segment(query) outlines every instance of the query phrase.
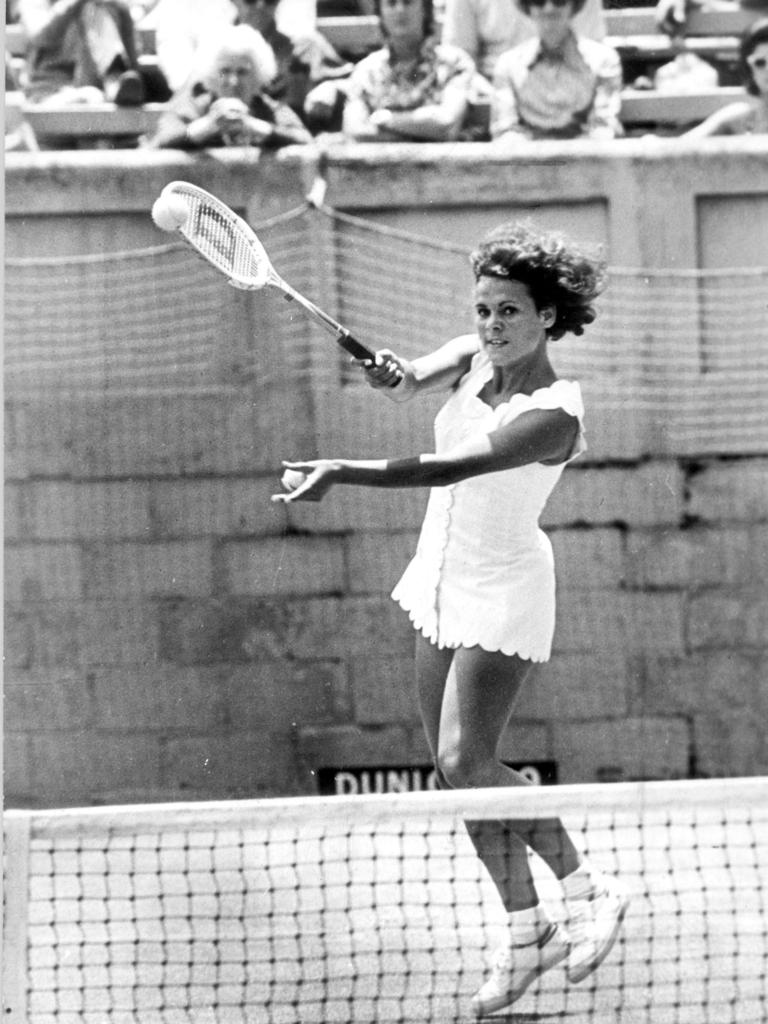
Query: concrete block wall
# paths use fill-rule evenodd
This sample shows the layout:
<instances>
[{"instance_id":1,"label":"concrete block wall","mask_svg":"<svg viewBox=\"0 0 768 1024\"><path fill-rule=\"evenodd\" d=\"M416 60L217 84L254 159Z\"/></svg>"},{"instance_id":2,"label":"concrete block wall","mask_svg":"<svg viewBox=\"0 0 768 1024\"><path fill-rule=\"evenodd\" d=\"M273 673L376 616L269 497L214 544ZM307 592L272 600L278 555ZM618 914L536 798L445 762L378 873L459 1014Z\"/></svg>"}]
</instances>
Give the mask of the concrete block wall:
<instances>
[{"instance_id":1,"label":"concrete block wall","mask_svg":"<svg viewBox=\"0 0 768 1024\"><path fill-rule=\"evenodd\" d=\"M82 462L78 446L51 432L57 443L42 452L37 428L15 431L8 452L13 471L6 486L5 793L10 807L312 793L319 768L422 765L429 761L413 694L412 635L409 621L387 596L414 547L424 498L352 491L300 509L301 528L269 500L279 473L271 452L246 471L236 455L240 396L198 406L196 432L174 431L173 459L158 460L152 446L130 445L124 418L115 419L104 442L118 468L115 480L103 479L104 459ZM558 566L559 608L554 654L530 679L502 744L508 760L555 760L561 781L756 774L768 771L766 674L768 670L768 457L688 459L665 456L621 463L583 462L568 468L544 516ZM214 475L214 458L192 455L201 432L215 453L229 452ZM295 421L297 433L306 436L311 424ZM192 414L180 403L177 415L188 422Z\"/></svg>"},{"instance_id":2,"label":"concrete block wall","mask_svg":"<svg viewBox=\"0 0 768 1024\"><path fill-rule=\"evenodd\" d=\"M155 800L268 796L316 792L318 769L330 766L422 765L429 759L413 697L412 627L388 596L415 545L425 495L345 489L320 505L284 509L270 503L283 457L322 450L407 453L406 439L426 435L433 410L398 421L351 388L321 395L308 373L281 389L277 372L267 386L249 379L216 395L130 398L105 396L71 403L6 394L5 581L5 797L8 806L66 806ZM500 750L510 760L555 760L561 782L768 773L766 677L768 673L768 452L693 454L655 445L656 425L620 412L601 413L599 388L591 397L590 453L567 470L543 517L558 564L559 612L553 659L533 673ZM153 164L140 194L141 170L133 167L108 202L82 183L87 171L74 166L55 187L77 191L57 210L50 196L43 221L63 220L76 234L83 201L97 209L142 207L166 179L202 175L200 167ZM207 185L220 193L231 172L244 204L255 168L229 168L224 158ZM261 306L258 325L271 346L264 357L277 366L285 343L281 318L267 319ZM246 307L238 312L239 345L247 346L256 315ZM24 237L26 214L16 189L13 238ZM131 219L131 237L114 236L113 249L147 242ZM36 164L25 186L34 205L42 170ZM274 207L289 205L273 173ZM62 252L82 250L57 231ZM448 175L439 177L445 203Z\"/></svg>"}]
</instances>

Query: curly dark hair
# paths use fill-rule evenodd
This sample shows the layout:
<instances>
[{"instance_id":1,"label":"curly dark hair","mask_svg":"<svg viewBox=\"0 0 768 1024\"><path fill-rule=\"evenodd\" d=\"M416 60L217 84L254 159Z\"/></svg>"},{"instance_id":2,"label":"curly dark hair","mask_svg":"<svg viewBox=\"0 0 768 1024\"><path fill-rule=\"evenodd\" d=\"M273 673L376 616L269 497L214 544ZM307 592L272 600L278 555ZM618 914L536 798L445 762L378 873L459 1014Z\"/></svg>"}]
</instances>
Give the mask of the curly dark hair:
<instances>
[{"instance_id":1,"label":"curly dark hair","mask_svg":"<svg viewBox=\"0 0 768 1024\"><path fill-rule=\"evenodd\" d=\"M744 33L740 41L739 52L739 69L747 92L756 97L760 92L755 82L751 68L746 60L760 44L768 42L768 18L761 18L750 26Z\"/></svg>"},{"instance_id":2,"label":"curly dark hair","mask_svg":"<svg viewBox=\"0 0 768 1024\"><path fill-rule=\"evenodd\" d=\"M501 225L490 232L470 256L470 262L476 281L485 276L504 278L520 281L527 286L537 309L553 306L556 311L555 321L547 331L549 340L557 340L567 333L583 335L584 326L593 322L596 316L593 302L607 284L604 259L587 252L557 233L542 232L523 222L510 222Z\"/></svg>"}]
</instances>

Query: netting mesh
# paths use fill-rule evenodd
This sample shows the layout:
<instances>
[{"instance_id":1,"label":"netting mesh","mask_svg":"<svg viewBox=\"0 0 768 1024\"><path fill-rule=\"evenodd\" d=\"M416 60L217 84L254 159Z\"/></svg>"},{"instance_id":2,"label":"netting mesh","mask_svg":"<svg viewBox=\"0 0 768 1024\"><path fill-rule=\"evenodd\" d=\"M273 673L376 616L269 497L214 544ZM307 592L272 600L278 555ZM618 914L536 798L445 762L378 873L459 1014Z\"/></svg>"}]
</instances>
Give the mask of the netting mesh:
<instances>
[{"instance_id":1,"label":"netting mesh","mask_svg":"<svg viewBox=\"0 0 768 1024\"><path fill-rule=\"evenodd\" d=\"M6 824L16 856L9 881L21 895L26 919L19 935L18 905L5 933L23 964L18 988L7 994L10 1019L35 1024L204 1024L374 1024L468 1021L470 997L487 974L490 957L507 932L501 903L468 838L462 818L561 815L581 849L604 871L621 879L632 899L619 940L597 972L579 985L568 984L562 968L545 973L501 1019L589 1024L765 1024L767 1000L766 807L763 780L550 788L522 794L496 791L124 808L61 812L12 812ZM565 916L560 887L543 862L532 863L539 894L554 919Z\"/></svg>"},{"instance_id":2,"label":"netting mesh","mask_svg":"<svg viewBox=\"0 0 768 1024\"><path fill-rule=\"evenodd\" d=\"M263 292L244 294L223 286L221 278L179 243L141 251L96 257L8 260L6 271L6 394L9 398L56 393L143 395L161 392L205 392L240 386L256 377L261 383L312 370L320 393L356 379L345 358L302 312ZM645 417L661 426L669 444L695 450L745 453L766 448L768 433L764 412L768 388L768 357L764 343L768 292L768 268L742 268L726 271L654 271L611 268L609 287L599 302L599 318L581 339L566 339L551 348L558 373L577 379L599 398L600 407ZM422 238L330 210L301 207L257 229L279 274L373 347L389 347L409 357L428 351L452 336L473 330L467 248Z\"/></svg>"}]
</instances>

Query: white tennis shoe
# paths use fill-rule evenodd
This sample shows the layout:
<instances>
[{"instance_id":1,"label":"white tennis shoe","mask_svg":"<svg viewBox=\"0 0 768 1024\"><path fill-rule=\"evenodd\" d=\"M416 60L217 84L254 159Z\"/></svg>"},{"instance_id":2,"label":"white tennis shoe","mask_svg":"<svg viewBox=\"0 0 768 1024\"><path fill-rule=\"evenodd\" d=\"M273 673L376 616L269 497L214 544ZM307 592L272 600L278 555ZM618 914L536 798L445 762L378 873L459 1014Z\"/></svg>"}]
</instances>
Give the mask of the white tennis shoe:
<instances>
[{"instance_id":1,"label":"white tennis shoe","mask_svg":"<svg viewBox=\"0 0 768 1024\"><path fill-rule=\"evenodd\" d=\"M567 965L567 977L570 982L577 983L583 980L601 964L614 946L629 903L629 895L619 881L605 876L603 888L591 898L569 900L567 904L569 916L565 925L570 946Z\"/></svg>"},{"instance_id":2,"label":"white tennis shoe","mask_svg":"<svg viewBox=\"0 0 768 1024\"><path fill-rule=\"evenodd\" d=\"M569 951L568 939L558 925L552 924L533 945L515 946L511 942L501 947L494 959L490 977L472 998L472 1010L478 1018L502 1009L517 1001L537 978L566 958Z\"/></svg>"}]
</instances>

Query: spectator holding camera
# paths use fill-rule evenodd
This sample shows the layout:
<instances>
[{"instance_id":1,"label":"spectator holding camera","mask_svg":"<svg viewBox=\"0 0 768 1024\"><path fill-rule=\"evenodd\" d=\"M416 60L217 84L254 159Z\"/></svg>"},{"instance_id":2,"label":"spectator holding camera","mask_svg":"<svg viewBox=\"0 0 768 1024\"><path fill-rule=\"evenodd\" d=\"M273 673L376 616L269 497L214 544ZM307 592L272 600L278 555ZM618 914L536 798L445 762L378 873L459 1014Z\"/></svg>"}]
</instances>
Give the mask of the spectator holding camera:
<instances>
[{"instance_id":1,"label":"spectator holding camera","mask_svg":"<svg viewBox=\"0 0 768 1024\"><path fill-rule=\"evenodd\" d=\"M172 100L170 110L162 117L155 136L148 144L152 148L196 149L229 146L253 146L272 149L311 141L311 136L297 115L285 103L272 99L266 91L276 72L276 61L271 48L256 30L244 24L225 28L211 46L210 54L202 61L200 74Z\"/></svg>"}]
</instances>

